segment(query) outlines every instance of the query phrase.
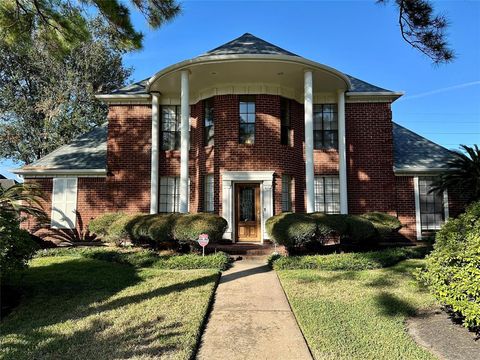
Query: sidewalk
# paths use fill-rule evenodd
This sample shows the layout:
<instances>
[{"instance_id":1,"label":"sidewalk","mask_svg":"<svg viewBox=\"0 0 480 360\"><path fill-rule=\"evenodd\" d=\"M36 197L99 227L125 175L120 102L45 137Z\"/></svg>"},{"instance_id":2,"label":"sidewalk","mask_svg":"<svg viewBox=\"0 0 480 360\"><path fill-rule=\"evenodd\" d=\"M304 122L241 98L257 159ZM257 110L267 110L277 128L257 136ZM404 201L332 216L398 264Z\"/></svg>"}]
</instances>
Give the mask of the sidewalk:
<instances>
[{"instance_id":1,"label":"sidewalk","mask_svg":"<svg viewBox=\"0 0 480 360\"><path fill-rule=\"evenodd\" d=\"M312 358L275 272L270 270L264 262L244 261L236 261L233 267L222 275L216 294L214 306L204 333L202 337L202 342L197 358L202 360L225 359L252 359L257 360L276 359L293 359L300 360Z\"/></svg>"}]
</instances>

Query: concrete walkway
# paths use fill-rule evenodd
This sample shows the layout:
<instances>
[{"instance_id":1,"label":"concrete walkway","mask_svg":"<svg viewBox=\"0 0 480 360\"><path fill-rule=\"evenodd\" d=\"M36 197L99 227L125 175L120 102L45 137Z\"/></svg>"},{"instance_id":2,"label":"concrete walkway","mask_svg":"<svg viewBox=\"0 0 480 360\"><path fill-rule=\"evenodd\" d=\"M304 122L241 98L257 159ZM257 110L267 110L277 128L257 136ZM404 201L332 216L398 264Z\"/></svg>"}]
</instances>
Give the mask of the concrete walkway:
<instances>
[{"instance_id":1,"label":"concrete walkway","mask_svg":"<svg viewBox=\"0 0 480 360\"><path fill-rule=\"evenodd\" d=\"M213 310L202 338L202 343L197 358L202 360L227 359L252 359L256 360L273 359L294 359L298 360L312 359L310 353L275 272L270 270L265 262L244 260L235 262L232 268L222 274L216 294Z\"/></svg>"}]
</instances>

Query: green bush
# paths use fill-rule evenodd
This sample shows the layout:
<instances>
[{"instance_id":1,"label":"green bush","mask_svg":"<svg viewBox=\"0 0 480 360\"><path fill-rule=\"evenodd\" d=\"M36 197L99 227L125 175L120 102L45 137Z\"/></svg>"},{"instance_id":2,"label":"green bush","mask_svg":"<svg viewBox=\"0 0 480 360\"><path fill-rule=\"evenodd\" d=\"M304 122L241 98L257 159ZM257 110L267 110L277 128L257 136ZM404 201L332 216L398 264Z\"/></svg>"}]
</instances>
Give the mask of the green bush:
<instances>
[{"instance_id":1,"label":"green bush","mask_svg":"<svg viewBox=\"0 0 480 360\"><path fill-rule=\"evenodd\" d=\"M28 262L34 255L38 247L27 231L20 229L20 222L16 214L9 212L0 213L0 277L5 278L10 277L15 271L20 270L26 267Z\"/></svg>"},{"instance_id":2,"label":"green bush","mask_svg":"<svg viewBox=\"0 0 480 360\"><path fill-rule=\"evenodd\" d=\"M127 240L133 240L131 236L132 228L133 225L137 219L145 215L140 213L135 214L124 214L119 217L109 226L108 231L107 239L112 242L116 242L116 243Z\"/></svg>"},{"instance_id":3,"label":"green bush","mask_svg":"<svg viewBox=\"0 0 480 360\"><path fill-rule=\"evenodd\" d=\"M221 251L217 253L204 256L193 254L178 255L166 256L162 256L152 265L156 268L185 270L190 269L211 269L226 270L229 264L229 256Z\"/></svg>"},{"instance_id":4,"label":"green bush","mask_svg":"<svg viewBox=\"0 0 480 360\"><path fill-rule=\"evenodd\" d=\"M270 237L277 243L284 246L288 249L304 246L314 241L317 236L317 225L315 219L308 214L300 213L294 213L286 212L269 218L266 222L266 229Z\"/></svg>"},{"instance_id":5,"label":"green bush","mask_svg":"<svg viewBox=\"0 0 480 360\"><path fill-rule=\"evenodd\" d=\"M344 217L347 225L347 231L343 237L349 242L356 244L365 243L370 242L374 240L377 234L374 225L370 221L359 216L353 215L348 215Z\"/></svg>"},{"instance_id":6,"label":"green bush","mask_svg":"<svg viewBox=\"0 0 480 360\"><path fill-rule=\"evenodd\" d=\"M197 240L200 234L204 233L208 234L210 241L217 241L221 240L227 227L227 221L221 217L217 215L209 213L196 213L194 214L183 214L175 219L172 232L173 238L180 242L192 242Z\"/></svg>"},{"instance_id":7,"label":"green bush","mask_svg":"<svg viewBox=\"0 0 480 360\"><path fill-rule=\"evenodd\" d=\"M88 228L90 232L95 234L101 237L107 237L109 232L109 228L113 222L114 222L124 215L122 212L116 212L112 213L106 213L90 221Z\"/></svg>"},{"instance_id":8,"label":"green bush","mask_svg":"<svg viewBox=\"0 0 480 360\"><path fill-rule=\"evenodd\" d=\"M398 231L402 226L401 222L399 221L397 217L385 213L379 212L370 212L365 214L361 215L361 217L366 219L372 223L376 230L378 234L382 239L386 239L394 233Z\"/></svg>"},{"instance_id":9,"label":"green bush","mask_svg":"<svg viewBox=\"0 0 480 360\"><path fill-rule=\"evenodd\" d=\"M320 270L337 271L346 270L350 271L367 270L375 269L392 266L401 261L406 259L417 258L423 258L429 250L425 247L405 247L401 248L391 248L379 251L363 252L358 252L324 255L298 256L280 257L272 261L274 270L314 269Z\"/></svg>"},{"instance_id":10,"label":"green bush","mask_svg":"<svg viewBox=\"0 0 480 360\"><path fill-rule=\"evenodd\" d=\"M163 214L147 215L136 218L132 221L130 231L132 239L137 240L149 240L157 244L169 242L173 240L173 228L177 219L181 215L173 213L171 214Z\"/></svg>"},{"instance_id":11,"label":"green bush","mask_svg":"<svg viewBox=\"0 0 480 360\"><path fill-rule=\"evenodd\" d=\"M418 273L419 279L426 284L437 299L456 313L462 316L464 325L480 332L480 201L470 205L464 214L455 219L450 219L437 234L434 249L427 259L425 269Z\"/></svg>"},{"instance_id":12,"label":"green bush","mask_svg":"<svg viewBox=\"0 0 480 360\"><path fill-rule=\"evenodd\" d=\"M334 232L340 235L346 235L348 231L348 225L346 221L348 215L336 214L328 214L317 212L310 215L316 220L317 226L321 226L329 230L329 234Z\"/></svg>"}]
</instances>

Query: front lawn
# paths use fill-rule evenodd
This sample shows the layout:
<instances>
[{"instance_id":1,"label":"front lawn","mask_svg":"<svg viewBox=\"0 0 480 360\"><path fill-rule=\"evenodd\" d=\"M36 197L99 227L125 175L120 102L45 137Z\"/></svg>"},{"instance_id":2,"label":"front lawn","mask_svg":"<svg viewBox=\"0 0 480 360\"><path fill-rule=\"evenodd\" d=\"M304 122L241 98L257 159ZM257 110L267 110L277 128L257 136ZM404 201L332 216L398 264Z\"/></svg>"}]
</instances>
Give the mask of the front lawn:
<instances>
[{"instance_id":1,"label":"front lawn","mask_svg":"<svg viewBox=\"0 0 480 360\"><path fill-rule=\"evenodd\" d=\"M13 285L22 286L24 292L21 304L0 323L0 358L5 359L155 359L159 358L178 359L189 359L194 354L202 326L219 274L218 269L178 270L165 270L157 268L142 268L80 256L59 255L42 257L33 260L21 279L17 279Z\"/></svg>"},{"instance_id":2,"label":"front lawn","mask_svg":"<svg viewBox=\"0 0 480 360\"><path fill-rule=\"evenodd\" d=\"M433 359L434 357L415 343L406 332L404 321L418 310L434 306L434 299L417 283L412 274L414 269L423 265L425 260L405 260L392 267L374 270L352 271L328 271L307 269L295 270L277 270L282 284L315 359Z\"/></svg>"}]
</instances>

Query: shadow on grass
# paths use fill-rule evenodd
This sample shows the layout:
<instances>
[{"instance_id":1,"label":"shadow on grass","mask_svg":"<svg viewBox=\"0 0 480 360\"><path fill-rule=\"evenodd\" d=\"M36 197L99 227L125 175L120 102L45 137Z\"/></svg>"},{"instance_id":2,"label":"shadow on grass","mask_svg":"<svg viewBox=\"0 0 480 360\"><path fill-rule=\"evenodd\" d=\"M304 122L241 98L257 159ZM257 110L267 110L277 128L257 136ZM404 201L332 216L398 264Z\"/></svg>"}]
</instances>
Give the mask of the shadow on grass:
<instances>
[{"instance_id":1,"label":"shadow on grass","mask_svg":"<svg viewBox=\"0 0 480 360\"><path fill-rule=\"evenodd\" d=\"M403 300L392 294L387 292L381 292L380 294L376 295L375 300L382 314L388 316L392 317L401 315L402 316L413 316L416 312L416 308L405 300Z\"/></svg>"},{"instance_id":2,"label":"shadow on grass","mask_svg":"<svg viewBox=\"0 0 480 360\"><path fill-rule=\"evenodd\" d=\"M21 304L0 324L1 355L6 359L49 358L69 358L73 357L86 358L125 358L151 356L156 357L167 353L183 350L174 338L179 335L183 326L182 322L170 322L160 316L153 320L123 324L121 328L109 329L114 324L102 318L102 313L111 310L175 292L181 292L188 289L205 285L216 280L217 275L205 276L194 280L172 284L139 294L124 297L104 303L110 298L122 290L144 281L133 267L90 259L79 258L71 260L58 262L43 266L38 266L27 269L22 276L12 281L11 285L22 286L24 294ZM73 333L65 334L61 331L53 331L44 328L53 325L71 331L72 325L63 326L65 322L78 320L92 315L99 316L82 325L74 324Z\"/></svg>"}]
</instances>

